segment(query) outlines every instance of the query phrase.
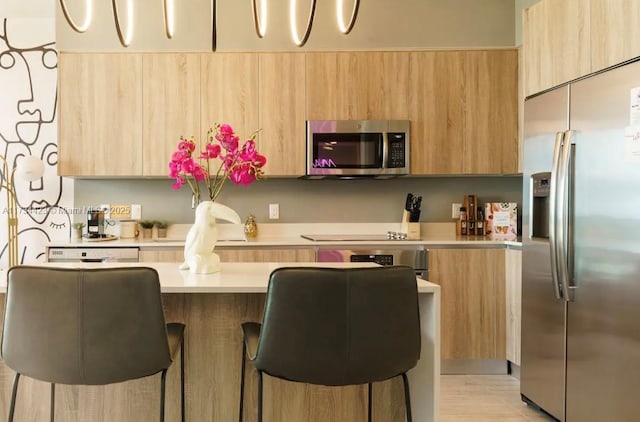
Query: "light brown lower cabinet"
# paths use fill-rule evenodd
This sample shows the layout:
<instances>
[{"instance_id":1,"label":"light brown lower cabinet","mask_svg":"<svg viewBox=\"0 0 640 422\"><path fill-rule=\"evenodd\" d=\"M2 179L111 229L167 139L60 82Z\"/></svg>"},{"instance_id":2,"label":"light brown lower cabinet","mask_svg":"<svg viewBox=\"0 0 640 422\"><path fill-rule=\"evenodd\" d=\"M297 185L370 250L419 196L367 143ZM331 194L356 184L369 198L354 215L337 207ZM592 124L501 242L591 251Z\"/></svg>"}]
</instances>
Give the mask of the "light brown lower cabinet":
<instances>
[{"instance_id":1,"label":"light brown lower cabinet","mask_svg":"<svg viewBox=\"0 0 640 422\"><path fill-rule=\"evenodd\" d=\"M446 360L493 360L506 359L505 294L505 249L429 249L429 280L441 286L441 359Z\"/></svg>"},{"instance_id":2,"label":"light brown lower cabinet","mask_svg":"<svg viewBox=\"0 0 640 422\"><path fill-rule=\"evenodd\" d=\"M218 247L214 250L219 256L222 262L315 262L315 250L307 248L299 249L282 249L250 248L246 247L234 248ZM182 262L184 259L183 248L152 248L146 249L142 248L139 255L140 262Z\"/></svg>"},{"instance_id":3,"label":"light brown lower cabinet","mask_svg":"<svg viewBox=\"0 0 640 422\"><path fill-rule=\"evenodd\" d=\"M522 250L517 250L507 249L505 252L506 286L506 358L520 367L521 349L521 307L522 263Z\"/></svg>"},{"instance_id":4,"label":"light brown lower cabinet","mask_svg":"<svg viewBox=\"0 0 640 422\"><path fill-rule=\"evenodd\" d=\"M151 248L147 249L141 248L139 255L139 262L182 262L184 259L184 252L182 248Z\"/></svg>"},{"instance_id":5,"label":"light brown lower cabinet","mask_svg":"<svg viewBox=\"0 0 640 422\"><path fill-rule=\"evenodd\" d=\"M234 249L225 249L221 248L216 250L222 262L315 262L315 249L265 249L267 248L255 249L240 248Z\"/></svg>"}]
</instances>

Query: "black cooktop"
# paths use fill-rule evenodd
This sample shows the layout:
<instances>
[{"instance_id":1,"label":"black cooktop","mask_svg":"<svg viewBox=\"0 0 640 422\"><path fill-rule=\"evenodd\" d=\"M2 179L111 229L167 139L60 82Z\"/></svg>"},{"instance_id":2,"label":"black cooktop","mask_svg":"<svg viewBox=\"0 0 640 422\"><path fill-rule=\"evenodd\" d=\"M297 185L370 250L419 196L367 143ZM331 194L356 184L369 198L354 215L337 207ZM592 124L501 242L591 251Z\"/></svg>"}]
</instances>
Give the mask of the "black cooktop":
<instances>
[{"instance_id":1,"label":"black cooktop","mask_svg":"<svg viewBox=\"0 0 640 422\"><path fill-rule=\"evenodd\" d=\"M314 241L375 241L398 240L390 238L385 234L305 234L300 237Z\"/></svg>"}]
</instances>

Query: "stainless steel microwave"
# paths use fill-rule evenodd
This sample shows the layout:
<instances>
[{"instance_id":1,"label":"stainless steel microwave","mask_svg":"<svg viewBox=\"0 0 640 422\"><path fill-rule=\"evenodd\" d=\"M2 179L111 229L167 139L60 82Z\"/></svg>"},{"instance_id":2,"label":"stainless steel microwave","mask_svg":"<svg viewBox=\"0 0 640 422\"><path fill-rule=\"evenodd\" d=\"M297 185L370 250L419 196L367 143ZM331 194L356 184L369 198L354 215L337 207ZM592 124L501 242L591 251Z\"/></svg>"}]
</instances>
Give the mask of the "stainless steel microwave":
<instances>
[{"instance_id":1,"label":"stainless steel microwave","mask_svg":"<svg viewBox=\"0 0 640 422\"><path fill-rule=\"evenodd\" d=\"M337 177L342 178L370 177L387 178L409 174L410 146L410 121L406 120L309 120L306 126L307 155L306 172L307 178Z\"/></svg>"}]
</instances>

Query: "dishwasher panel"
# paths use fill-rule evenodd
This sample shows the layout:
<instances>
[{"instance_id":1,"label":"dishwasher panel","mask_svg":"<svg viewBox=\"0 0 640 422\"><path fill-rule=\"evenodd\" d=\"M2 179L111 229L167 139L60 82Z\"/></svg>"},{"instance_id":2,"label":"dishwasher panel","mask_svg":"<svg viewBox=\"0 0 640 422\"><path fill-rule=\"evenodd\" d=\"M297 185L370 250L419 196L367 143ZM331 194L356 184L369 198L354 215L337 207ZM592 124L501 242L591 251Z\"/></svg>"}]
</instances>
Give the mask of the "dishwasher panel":
<instances>
[{"instance_id":1,"label":"dishwasher panel","mask_svg":"<svg viewBox=\"0 0 640 422\"><path fill-rule=\"evenodd\" d=\"M50 247L47 251L47 261L50 262L139 262L139 248L135 247L110 247L106 248L102 247Z\"/></svg>"}]
</instances>

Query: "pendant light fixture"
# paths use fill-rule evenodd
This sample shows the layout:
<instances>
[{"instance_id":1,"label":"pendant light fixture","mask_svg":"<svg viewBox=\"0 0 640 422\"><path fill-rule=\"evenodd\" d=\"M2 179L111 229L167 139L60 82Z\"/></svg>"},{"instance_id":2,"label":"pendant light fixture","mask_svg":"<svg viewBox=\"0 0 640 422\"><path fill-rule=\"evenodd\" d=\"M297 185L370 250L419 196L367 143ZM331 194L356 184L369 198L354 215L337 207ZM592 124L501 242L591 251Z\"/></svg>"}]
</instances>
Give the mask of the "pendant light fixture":
<instances>
[{"instance_id":1,"label":"pendant light fixture","mask_svg":"<svg viewBox=\"0 0 640 422\"><path fill-rule=\"evenodd\" d=\"M174 35L175 21L175 7L174 0L163 0L163 11L164 19L165 31L167 38L171 39Z\"/></svg>"},{"instance_id":2,"label":"pendant light fixture","mask_svg":"<svg viewBox=\"0 0 640 422\"><path fill-rule=\"evenodd\" d=\"M127 27L126 34L123 34L120 22L118 9L117 0L112 0L112 7L114 19L115 24L118 37L122 46L127 47L129 46L131 42L133 37L134 19L134 9L133 0L126 0L127 4Z\"/></svg>"},{"instance_id":3,"label":"pendant light fixture","mask_svg":"<svg viewBox=\"0 0 640 422\"><path fill-rule=\"evenodd\" d=\"M343 9L344 4L344 0L336 0L336 13L337 23L340 31L344 34L348 34L353 28L357 15L359 7L359 0L353 0L354 2L349 23L345 25Z\"/></svg>"},{"instance_id":4,"label":"pendant light fixture","mask_svg":"<svg viewBox=\"0 0 640 422\"><path fill-rule=\"evenodd\" d=\"M67 21L73 30L79 33L84 33L88 29L91 24L93 15L93 0L85 0L85 15L83 23L79 25L74 22L68 10L66 5L65 0L59 0L60 5L64 16Z\"/></svg>"},{"instance_id":5,"label":"pendant light fixture","mask_svg":"<svg viewBox=\"0 0 640 422\"><path fill-rule=\"evenodd\" d=\"M300 38L297 23L297 0L290 0L290 29L292 38L295 44L299 47L303 46L307 42L312 26L315 12L316 4L316 0L311 0L311 4L310 7L305 31L303 36Z\"/></svg>"},{"instance_id":6,"label":"pendant light fixture","mask_svg":"<svg viewBox=\"0 0 640 422\"><path fill-rule=\"evenodd\" d=\"M252 0L253 17L256 33L259 38L263 38L265 36L267 27L267 8L266 6L267 0L260 0L260 6L258 11L258 0Z\"/></svg>"}]
</instances>

